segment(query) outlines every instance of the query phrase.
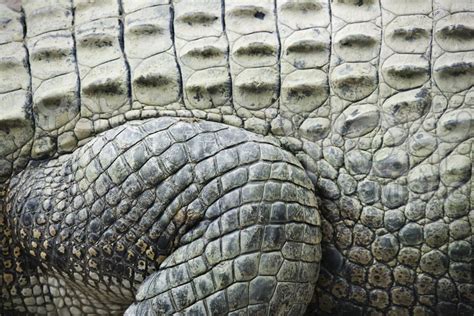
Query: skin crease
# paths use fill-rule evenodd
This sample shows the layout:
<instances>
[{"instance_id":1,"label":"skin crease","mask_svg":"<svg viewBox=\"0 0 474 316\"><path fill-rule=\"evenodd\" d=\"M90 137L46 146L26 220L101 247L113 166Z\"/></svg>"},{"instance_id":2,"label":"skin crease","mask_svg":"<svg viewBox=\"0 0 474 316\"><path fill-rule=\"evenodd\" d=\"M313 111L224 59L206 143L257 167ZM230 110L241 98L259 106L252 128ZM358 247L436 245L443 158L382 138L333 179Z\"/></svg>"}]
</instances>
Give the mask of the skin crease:
<instances>
[{"instance_id":1,"label":"skin crease","mask_svg":"<svg viewBox=\"0 0 474 316\"><path fill-rule=\"evenodd\" d=\"M2 294L0 313L87 315L101 314L278 315L474 315L472 178L474 153L474 39L474 2L447 0L317 0L313 1L127 0L2 1L14 11L0 13L0 51L0 277Z\"/></svg>"}]
</instances>

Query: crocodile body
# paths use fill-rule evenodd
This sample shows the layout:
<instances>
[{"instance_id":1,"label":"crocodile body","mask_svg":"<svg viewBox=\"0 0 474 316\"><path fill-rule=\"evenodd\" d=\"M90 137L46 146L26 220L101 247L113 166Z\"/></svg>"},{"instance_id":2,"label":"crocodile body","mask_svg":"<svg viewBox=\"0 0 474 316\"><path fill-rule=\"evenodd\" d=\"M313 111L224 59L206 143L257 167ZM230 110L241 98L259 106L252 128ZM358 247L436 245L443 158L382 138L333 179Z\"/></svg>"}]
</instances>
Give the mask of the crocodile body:
<instances>
[{"instance_id":1,"label":"crocodile body","mask_svg":"<svg viewBox=\"0 0 474 316\"><path fill-rule=\"evenodd\" d=\"M1 310L7 315L16 313L73 315L96 314L159 315L164 314L307 315L470 315L474 313L472 180L474 149L474 2L467 0L261 0L102 0L23 0L21 10L0 4L0 166Z\"/></svg>"}]
</instances>

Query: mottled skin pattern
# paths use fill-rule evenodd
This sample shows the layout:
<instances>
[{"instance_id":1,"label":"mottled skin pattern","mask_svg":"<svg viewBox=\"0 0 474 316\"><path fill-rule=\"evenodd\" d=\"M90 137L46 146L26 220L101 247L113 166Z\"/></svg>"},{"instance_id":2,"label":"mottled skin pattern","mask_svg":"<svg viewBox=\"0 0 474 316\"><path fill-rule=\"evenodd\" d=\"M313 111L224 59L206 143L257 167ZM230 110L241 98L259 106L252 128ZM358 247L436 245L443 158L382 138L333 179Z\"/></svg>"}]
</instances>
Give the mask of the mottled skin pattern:
<instances>
[{"instance_id":1,"label":"mottled skin pattern","mask_svg":"<svg viewBox=\"0 0 474 316\"><path fill-rule=\"evenodd\" d=\"M17 241L28 255L39 259L44 266L38 272L46 281L49 290L42 295L51 297L53 305L60 309L65 305L75 311L93 312L96 308L109 313L122 313L133 299L133 294L146 276L159 269L143 286L137 297L153 299L158 309L167 314L177 311L206 313L203 305L206 301L210 312L221 313L249 306L249 312L267 307L272 315L276 311L302 313L313 292L320 261L320 221L312 184L297 159L263 138L236 128L209 122L192 122L163 118L129 123L104 133L70 155L31 166L11 182L7 208ZM282 293L290 289L303 295L291 301L283 300ZM80 303L66 302L68 297L80 299ZM52 190L42 190L45 185Z\"/></svg>"},{"instance_id":2,"label":"mottled skin pattern","mask_svg":"<svg viewBox=\"0 0 474 316\"><path fill-rule=\"evenodd\" d=\"M0 5L0 212L2 314L96 315L101 314L154 315L170 314L225 315L474 315L472 174L474 151L474 2L469 0L258 0L101 0L58 0L42 1L24 0L21 9Z\"/></svg>"}]
</instances>

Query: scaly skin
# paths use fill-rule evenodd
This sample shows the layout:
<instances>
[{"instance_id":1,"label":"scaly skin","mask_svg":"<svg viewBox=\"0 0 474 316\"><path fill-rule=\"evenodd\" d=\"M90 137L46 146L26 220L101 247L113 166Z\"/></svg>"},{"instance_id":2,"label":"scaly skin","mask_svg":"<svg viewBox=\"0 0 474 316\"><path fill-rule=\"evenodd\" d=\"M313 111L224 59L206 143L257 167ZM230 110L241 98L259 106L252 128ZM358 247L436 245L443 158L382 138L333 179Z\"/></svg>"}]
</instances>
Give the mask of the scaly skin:
<instances>
[{"instance_id":1,"label":"scaly skin","mask_svg":"<svg viewBox=\"0 0 474 316\"><path fill-rule=\"evenodd\" d=\"M133 301L133 294L146 276L158 270L143 286L137 297L157 299L158 309L168 314L177 311L202 311L203 304L208 304L209 312L220 313L237 309L260 310L301 313L311 298L319 269L321 232L316 200L312 184L298 160L271 142L245 131L217 123L181 121L177 119L163 118L129 123L100 135L72 154L32 166L11 181L7 207L16 242L30 259L42 263L33 274L42 279L47 291L41 294L51 297L55 309L65 308L75 313L122 313ZM287 301L281 291L291 290L301 292L300 298ZM38 298L38 294L30 293L22 298L30 312L36 312L38 307L28 307L29 300ZM51 190L41 190L46 184Z\"/></svg>"},{"instance_id":2,"label":"scaly skin","mask_svg":"<svg viewBox=\"0 0 474 316\"><path fill-rule=\"evenodd\" d=\"M178 0L30 1L23 1L21 13L0 6L0 231L2 243L2 310L7 314L22 312L38 314L226 314L273 314L468 315L474 314L472 176L473 170L474 108L474 1L317 0L299 1L277 0Z\"/></svg>"}]
</instances>

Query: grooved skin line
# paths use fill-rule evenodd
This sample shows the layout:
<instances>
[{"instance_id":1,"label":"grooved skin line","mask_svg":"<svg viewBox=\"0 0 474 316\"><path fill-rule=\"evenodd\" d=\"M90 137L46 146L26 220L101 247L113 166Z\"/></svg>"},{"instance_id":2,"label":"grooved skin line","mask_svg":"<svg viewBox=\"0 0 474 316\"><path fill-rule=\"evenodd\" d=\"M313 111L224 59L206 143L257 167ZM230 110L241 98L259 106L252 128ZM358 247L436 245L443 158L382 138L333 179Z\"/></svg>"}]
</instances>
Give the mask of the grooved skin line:
<instances>
[{"instance_id":1,"label":"grooved skin line","mask_svg":"<svg viewBox=\"0 0 474 316\"><path fill-rule=\"evenodd\" d=\"M122 52L126 67L127 73L127 78L126 76L128 90L127 93L129 103L129 107L131 110L133 101L132 98L132 92L131 75L131 71L129 62L125 51L124 28L124 13L122 0L116 0L118 1L119 9L119 15L121 16L119 20L120 30L120 36L119 41Z\"/></svg>"},{"instance_id":2,"label":"grooved skin line","mask_svg":"<svg viewBox=\"0 0 474 316\"><path fill-rule=\"evenodd\" d=\"M74 0L70 0L71 5L72 19L72 28L71 35L73 39L73 53L75 61L75 67L77 78L77 90L76 97L78 101L79 111L80 114L81 112L81 108L82 104L81 99L81 82L80 77L79 66L77 56L77 45L75 33L76 24L75 17L75 13Z\"/></svg>"},{"instance_id":3,"label":"grooved skin line","mask_svg":"<svg viewBox=\"0 0 474 316\"><path fill-rule=\"evenodd\" d=\"M182 72L180 64L177 56L176 45L176 36L174 27L175 21L175 12L174 8L173 1L171 0L170 5L170 19L171 37L173 44L173 49L175 61L178 68L179 78L179 85L180 89L179 94L181 96L181 100L184 104L184 94L183 92L184 88L184 84Z\"/></svg>"},{"instance_id":4,"label":"grooved skin line","mask_svg":"<svg viewBox=\"0 0 474 316\"><path fill-rule=\"evenodd\" d=\"M230 95L229 100L230 104L233 104L233 97L234 93L233 88L233 79L231 74L230 63L230 44L229 39L227 33L225 19L225 9L226 7L225 0L221 0L221 17L222 23L223 35L225 36L227 43L227 68L229 76L229 81L230 83L228 88L230 92Z\"/></svg>"},{"instance_id":5,"label":"grooved skin line","mask_svg":"<svg viewBox=\"0 0 474 316\"><path fill-rule=\"evenodd\" d=\"M277 63L278 78L277 85L279 88L278 97L279 95L278 102L277 100L278 104L277 108L279 112L281 107L280 101L281 93L281 81L282 83L281 76L281 66L282 58L281 60L282 53L281 34L280 36L278 21L279 21L277 11L277 4L278 0L273 0L274 2L274 6L273 11L275 18L275 27L277 38L278 43L277 54L278 58Z\"/></svg>"},{"instance_id":6,"label":"grooved skin line","mask_svg":"<svg viewBox=\"0 0 474 316\"><path fill-rule=\"evenodd\" d=\"M25 50L27 55L26 57L27 63L26 68L28 72L30 80L29 79L28 92L28 108L32 111L31 107L32 105L32 95L33 97L32 88L32 81L31 68L29 56L29 51L26 44L26 40L27 28L25 12L24 12L23 8L21 9L22 19L21 19L23 26L23 42ZM34 121L33 119L33 123L34 125Z\"/></svg>"}]
</instances>

